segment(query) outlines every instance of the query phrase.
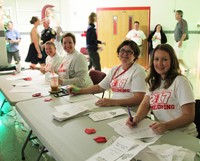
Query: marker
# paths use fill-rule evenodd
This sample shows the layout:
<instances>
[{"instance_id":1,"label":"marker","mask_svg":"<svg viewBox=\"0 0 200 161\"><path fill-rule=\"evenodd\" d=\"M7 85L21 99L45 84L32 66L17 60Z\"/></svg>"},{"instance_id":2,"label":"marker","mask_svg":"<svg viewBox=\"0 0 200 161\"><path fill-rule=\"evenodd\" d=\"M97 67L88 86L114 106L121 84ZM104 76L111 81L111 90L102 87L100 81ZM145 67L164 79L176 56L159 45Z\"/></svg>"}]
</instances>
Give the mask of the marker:
<instances>
[{"instance_id":1,"label":"marker","mask_svg":"<svg viewBox=\"0 0 200 161\"><path fill-rule=\"evenodd\" d=\"M130 113L130 109L131 108L127 107L129 116L130 117L130 121L133 122L133 118L131 112Z\"/></svg>"}]
</instances>

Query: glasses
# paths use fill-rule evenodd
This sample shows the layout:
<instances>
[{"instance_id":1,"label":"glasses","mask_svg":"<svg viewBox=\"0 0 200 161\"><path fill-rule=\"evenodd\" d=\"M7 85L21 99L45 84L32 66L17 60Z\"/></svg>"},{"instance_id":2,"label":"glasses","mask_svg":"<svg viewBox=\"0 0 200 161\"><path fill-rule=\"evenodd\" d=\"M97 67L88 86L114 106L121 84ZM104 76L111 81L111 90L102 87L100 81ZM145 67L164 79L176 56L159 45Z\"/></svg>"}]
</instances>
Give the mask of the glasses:
<instances>
[{"instance_id":1,"label":"glasses","mask_svg":"<svg viewBox=\"0 0 200 161\"><path fill-rule=\"evenodd\" d=\"M118 52L122 54L126 53L130 55L134 53L132 50L128 50L122 49Z\"/></svg>"}]
</instances>

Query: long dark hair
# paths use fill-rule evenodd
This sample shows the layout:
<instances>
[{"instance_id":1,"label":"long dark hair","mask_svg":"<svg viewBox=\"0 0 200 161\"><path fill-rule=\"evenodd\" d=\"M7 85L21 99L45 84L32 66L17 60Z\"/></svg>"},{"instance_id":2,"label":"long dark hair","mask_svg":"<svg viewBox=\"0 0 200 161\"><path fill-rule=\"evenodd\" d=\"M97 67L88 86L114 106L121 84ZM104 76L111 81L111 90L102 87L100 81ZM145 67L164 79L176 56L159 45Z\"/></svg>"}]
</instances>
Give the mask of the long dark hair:
<instances>
[{"instance_id":1,"label":"long dark hair","mask_svg":"<svg viewBox=\"0 0 200 161\"><path fill-rule=\"evenodd\" d=\"M151 58L150 65L150 70L149 74L146 78L145 80L148 84L149 86L149 90L152 91L153 91L159 87L160 87L161 83L161 76L156 72L153 64L155 52L158 50L162 50L168 53L170 57L171 61L170 68L166 76L165 81L164 88L166 89L172 84L174 80L178 75L182 75L181 72L179 65L179 63L174 50L169 44L160 44L154 49L153 54Z\"/></svg>"}]
</instances>

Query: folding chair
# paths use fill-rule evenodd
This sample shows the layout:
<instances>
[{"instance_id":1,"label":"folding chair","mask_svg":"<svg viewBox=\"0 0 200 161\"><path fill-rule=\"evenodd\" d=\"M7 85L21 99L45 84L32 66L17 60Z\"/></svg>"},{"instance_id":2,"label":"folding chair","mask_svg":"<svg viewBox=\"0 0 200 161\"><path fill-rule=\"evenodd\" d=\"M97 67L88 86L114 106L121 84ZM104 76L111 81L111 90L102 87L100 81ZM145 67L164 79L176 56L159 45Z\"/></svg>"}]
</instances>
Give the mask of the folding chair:
<instances>
[{"instance_id":1,"label":"folding chair","mask_svg":"<svg viewBox=\"0 0 200 161\"><path fill-rule=\"evenodd\" d=\"M96 70L90 70L89 75L92 80L94 85L99 84L105 77L107 75L103 72ZM104 93L103 91L102 97L103 99L104 95L105 91Z\"/></svg>"}]
</instances>

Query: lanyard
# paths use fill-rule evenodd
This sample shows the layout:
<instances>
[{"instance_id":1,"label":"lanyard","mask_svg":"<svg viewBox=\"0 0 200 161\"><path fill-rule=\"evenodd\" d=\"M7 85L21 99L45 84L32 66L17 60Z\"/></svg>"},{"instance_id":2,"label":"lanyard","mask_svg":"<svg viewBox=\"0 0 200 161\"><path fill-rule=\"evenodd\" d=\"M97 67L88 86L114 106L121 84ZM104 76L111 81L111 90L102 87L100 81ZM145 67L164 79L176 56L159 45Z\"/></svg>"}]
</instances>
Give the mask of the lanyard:
<instances>
[{"instance_id":1,"label":"lanyard","mask_svg":"<svg viewBox=\"0 0 200 161\"><path fill-rule=\"evenodd\" d=\"M123 65L118 66L117 69L115 71L111 80L111 81L119 77L120 76L125 73L125 72L128 71L130 67L133 66L132 65L128 68L121 72L120 74L117 75L116 74L119 69ZM116 75L116 76L115 76Z\"/></svg>"}]
</instances>

